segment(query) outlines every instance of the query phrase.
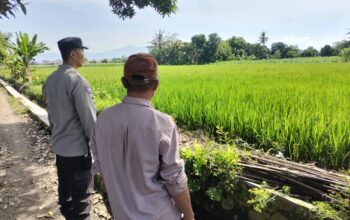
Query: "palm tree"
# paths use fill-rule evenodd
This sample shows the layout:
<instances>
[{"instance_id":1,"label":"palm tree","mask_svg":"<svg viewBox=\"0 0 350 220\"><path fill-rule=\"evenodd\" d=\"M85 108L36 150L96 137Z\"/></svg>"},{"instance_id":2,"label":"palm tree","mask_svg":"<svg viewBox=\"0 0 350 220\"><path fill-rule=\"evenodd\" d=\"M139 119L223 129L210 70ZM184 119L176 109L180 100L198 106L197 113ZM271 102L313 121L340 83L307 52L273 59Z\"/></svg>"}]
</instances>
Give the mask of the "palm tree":
<instances>
[{"instance_id":1,"label":"palm tree","mask_svg":"<svg viewBox=\"0 0 350 220\"><path fill-rule=\"evenodd\" d=\"M29 34L20 32L15 34L17 35L16 43L13 47L15 53L20 56L22 63L23 67L23 71L22 78L23 76L23 81L26 82L30 79L31 75L30 68L31 63L34 57L43 52L49 49L45 44L41 42L37 43L37 35L36 33L30 41Z\"/></svg>"},{"instance_id":2,"label":"palm tree","mask_svg":"<svg viewBox=\"0 0 350 220\"><path fill-rule=\"evenodd\" d=\"M149 48L151 49L155 49L159 51L164 47L167 42L167 38L169 38L165 35L163 30L158 30L155 34L155 35L151 41L149 42L150 44Z\"/></svg>"},{"instance_id":3,"label":"palm tree","mask_svg":"<svg viewBox=\"0 0 350 220\"><path fill-rule=\"evenodd\" d=\"M265 43L270 39L266 36L266 32L264 31L262 32L261 33L259 39L259 43L262 43L260 44L265 45Z\"/></svg>"}]
</instances>

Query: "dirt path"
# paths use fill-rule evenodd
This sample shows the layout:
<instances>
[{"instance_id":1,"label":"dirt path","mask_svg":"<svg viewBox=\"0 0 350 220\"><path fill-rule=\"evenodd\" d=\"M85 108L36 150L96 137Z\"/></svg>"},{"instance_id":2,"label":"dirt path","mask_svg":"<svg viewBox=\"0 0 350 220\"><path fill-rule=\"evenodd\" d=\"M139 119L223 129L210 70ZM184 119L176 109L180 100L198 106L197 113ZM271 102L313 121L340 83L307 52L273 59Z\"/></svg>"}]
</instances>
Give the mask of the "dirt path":
<instances>
[{"instance_id":1,"label":"dirt path","mask_svg":"<svg viewBox=\"0 0 350 220\"><path fill-rule=\"evenodd\" d=\"M45 131L39 128L41 127L27 115L16 115L13 111L8 101L8 95L0 88L0 220L23 219L27 220L34 219L48 218L55 219L64 219L59 212L57 204L57 181L54 156L51 151L48 142L49 137ZM92 195L92 219L110 219L109 215L106 211L102 198L99 194Z\"/></svg>"}]
</instances>

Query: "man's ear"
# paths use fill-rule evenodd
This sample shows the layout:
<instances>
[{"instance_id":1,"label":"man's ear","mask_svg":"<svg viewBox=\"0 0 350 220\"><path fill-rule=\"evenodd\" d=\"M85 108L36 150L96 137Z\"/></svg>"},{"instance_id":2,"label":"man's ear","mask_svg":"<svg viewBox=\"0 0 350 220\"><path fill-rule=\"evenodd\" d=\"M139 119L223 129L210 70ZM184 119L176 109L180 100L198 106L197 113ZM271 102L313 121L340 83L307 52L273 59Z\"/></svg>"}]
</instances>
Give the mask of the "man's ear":
<instances>
[{"instance_id":1,"label":"man's ear","mask_svg":"<svg viewBox=\"0 0 350 220\"><path fill-rule=\"evenodd\" d=\"M121 78L122 85L123 83L124 88L127 88L128 86L128 80L124 77Z\"/></svg>"},{"instance_id":2,"label":"man's ear","mask_svg":"<svg viewBox=\"0 0 350 220\"><path fill-rule=\"evenodd\" d=\"M156 91L159 85L159 80L157 79L153 81L152 84L152 90L155 91Z\"/></svg>"},{"instance_id":3,"label":"man's ear","mask_svg":"<svg viewBox=\"0 0 350 220\"><path fill-rule=\"evenodd\" d=\"M69 56L69 58L74 60L74 59L76 56L76 52L73 50L72 49L69 53L68 58Z\"/></svg>"}]
</instances>

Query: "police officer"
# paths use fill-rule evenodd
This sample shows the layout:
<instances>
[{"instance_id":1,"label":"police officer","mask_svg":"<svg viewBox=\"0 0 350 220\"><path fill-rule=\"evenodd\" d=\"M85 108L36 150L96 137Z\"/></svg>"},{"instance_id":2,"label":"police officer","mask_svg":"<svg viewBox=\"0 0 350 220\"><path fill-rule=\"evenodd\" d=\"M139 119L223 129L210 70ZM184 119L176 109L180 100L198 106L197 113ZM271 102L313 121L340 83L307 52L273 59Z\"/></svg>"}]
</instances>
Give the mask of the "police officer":
<instances>
[{"instance_id":1,"label":"police officer","mask_svg":"<svg viewBox=\"0 0 350 220\"><path fill-rule=\"evenodd\" d=\"M91 89L89 84L82 76L78 74L77 69L83 65L84 61L84 49L88 49L83 44L81 39L77 37L69 37L58 41L58 46L64 63L58 67L58 69L49 76L43 88L43 91L46 98L49 120L52 133L50 142L56 157L56 162L58 177L58 188L60 211L65 218L77 220L82 219L89 219L90 211L90 203L89 198L92 188L92 177L90 172L91 166L91 158L88 145L89 137L96 119L96 113L91 94Z\"/></svg>"}]
</instances>

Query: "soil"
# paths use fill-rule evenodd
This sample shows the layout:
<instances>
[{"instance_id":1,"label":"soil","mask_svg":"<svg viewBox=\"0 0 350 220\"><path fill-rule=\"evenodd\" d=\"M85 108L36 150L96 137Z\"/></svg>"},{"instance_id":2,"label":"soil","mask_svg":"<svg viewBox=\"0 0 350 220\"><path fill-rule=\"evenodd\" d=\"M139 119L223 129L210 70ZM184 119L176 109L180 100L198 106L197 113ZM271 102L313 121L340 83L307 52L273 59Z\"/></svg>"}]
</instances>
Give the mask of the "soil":
<instances>
[{"instance_id":1,"label":"soil","mask_svg":"<svg viewBox=\"0 0 350 220\"><path fill-rule=\"evenodd\" d=\"M21 115L15 114L8 101L8 95L4 90L0 90L0 220L23 219L27 220L34 219L64 219L60 214L57 203L57 178L55 164L55 156L52 152L48 143L49 135L39 124L26 114ZM91 200L92 202L91 219L95 220L112 219L107 210L101 195L97 193L93 193Z\"/></svg>"}]
</instances>

